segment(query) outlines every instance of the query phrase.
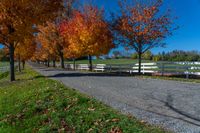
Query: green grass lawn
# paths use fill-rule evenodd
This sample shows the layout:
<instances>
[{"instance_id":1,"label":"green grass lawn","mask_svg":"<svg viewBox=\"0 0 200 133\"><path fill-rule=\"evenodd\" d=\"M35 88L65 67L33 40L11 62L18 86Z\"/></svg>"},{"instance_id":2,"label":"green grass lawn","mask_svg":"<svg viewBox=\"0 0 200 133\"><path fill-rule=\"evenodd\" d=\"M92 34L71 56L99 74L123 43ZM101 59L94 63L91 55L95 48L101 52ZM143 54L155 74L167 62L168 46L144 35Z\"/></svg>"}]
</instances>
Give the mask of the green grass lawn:
<instances>
[{"instance_id":1,"label":"green grass lawn","mask_svg":"<svg viewBox=\"0 0 200 133\"><path fill-rule=\"evenodd\" d=\"M91 133L95 133L100 132L105 133L115 129L123 132L124 133L158 133L167 132L157 127L150 126L133 118L133 117L124 115L105 105L99 102L94 99L80 93L72 89L67 88L62 84L56 81L43 77L29 68L20 73L17 73L17 81L10 83L8 80L8 76L0 80L0 133L12 133L35 132L47 133L50 132L63 132Z\"/></svg>"},{"instance_id":2,"label":"green grass lawn","mask_svg":"<svg viewBox=\"0 0 200 133\"><path fill-rule=\"evenodd\" d=\"M137 60L129 59L105 59L107 60L99 59L95 59L94 61L93 59L93 64L134 64L138 62ZM87 64L90 62L87 60L78 60L77 59L76 64ZM73 61L66 61L65 63L73 64ZM143 60L143 62L148 62L150 61Z\"/></svg>"}]
</instances>

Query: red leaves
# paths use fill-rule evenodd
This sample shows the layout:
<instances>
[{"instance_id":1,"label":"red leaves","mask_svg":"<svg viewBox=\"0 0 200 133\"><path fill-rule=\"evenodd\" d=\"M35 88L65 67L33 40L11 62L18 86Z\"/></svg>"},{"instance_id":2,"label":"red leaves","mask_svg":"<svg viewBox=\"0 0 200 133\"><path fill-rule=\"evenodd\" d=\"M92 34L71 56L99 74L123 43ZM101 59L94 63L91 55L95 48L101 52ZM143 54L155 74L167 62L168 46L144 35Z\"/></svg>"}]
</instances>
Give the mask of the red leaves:
<instances>
[{"instance_id":1,"label":"red leaves","mask_svg":"<svg viewBox=\"0 0 200 133\"><path fill-rule=\"evenodd\" d=\"M124 45L133 48L138 52L140 51L142 53L154 47L161 46L161 41L167 37L165 36L171 35L171 25L172 25L170 17L168 14L164 14L159 12L159 9L162 3L162 1L158 0L156 3L152 4L143 3L139 3L136 5L129 5L122 7L123 15L117 20L117 24L115 26L116 31L127 41L131 43L126 44Z\"/></svg>"}]
</instances>

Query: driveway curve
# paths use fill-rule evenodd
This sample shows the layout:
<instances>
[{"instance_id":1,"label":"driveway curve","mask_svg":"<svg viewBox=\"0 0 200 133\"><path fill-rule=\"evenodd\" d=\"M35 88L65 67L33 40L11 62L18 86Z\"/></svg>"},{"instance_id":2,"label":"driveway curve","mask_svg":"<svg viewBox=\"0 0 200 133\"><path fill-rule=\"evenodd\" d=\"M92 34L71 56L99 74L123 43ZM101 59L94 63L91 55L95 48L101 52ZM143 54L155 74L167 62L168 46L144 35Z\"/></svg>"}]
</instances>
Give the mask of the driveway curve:
<instances>
[{"instance_id":1,"label":"driveway curve","mask_svg":"<svg viewBox=\"0 0 200 133\"><path fill-rule=\"evenodd\" d=\"M75 89L81 92L91 96L114 108L119 110L124 113L130 113L138 119L143 120L151 124L160 126L166 129L179 133L200 133L200 84L190 83L186 83L174 81L161 80L153 79L147 79L132 77L123 76L109 75L101 73L93 73L69 71L58 69L51 68L47 68L43 66L35 64L30 64L34 69L43 75L50 78L60 81L67 86Z\"/></svg>"}]
</instances>

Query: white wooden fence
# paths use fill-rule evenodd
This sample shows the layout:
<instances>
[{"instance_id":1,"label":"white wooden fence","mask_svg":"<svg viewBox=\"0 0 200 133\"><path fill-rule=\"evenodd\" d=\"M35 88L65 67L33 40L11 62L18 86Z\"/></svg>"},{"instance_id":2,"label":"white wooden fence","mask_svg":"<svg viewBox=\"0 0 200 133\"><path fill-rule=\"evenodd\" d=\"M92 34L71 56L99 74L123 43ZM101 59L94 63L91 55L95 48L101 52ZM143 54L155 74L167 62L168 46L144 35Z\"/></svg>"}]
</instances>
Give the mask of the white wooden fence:
<instances>
[{"instance_id":1,"label":"white wooden fence","mask_svg":"<svg viewBox=\"0 0 200 133\"><path fill-rule=\"evenodd\" d=\"M156 63L142 63L141 66L141 73L145 74L148 73L152 73L159 72L157 71L158 67ZM132 71L130 72L134 73L138 73L139 69L138 71L139 67L139 64L138 63L134 65L136 66L134 66Z\"/></svg>"},{"instance_id":2,"label":"white wooden fence","mask_svg":"<svg viewBox=\"0 0 200 133\"><path fill-rule=\"evenodd\" d=\"M200 62L189 62L185 61L187 62L175 62L176 64L185 65L200 65Z\"/></svg>"}]
</instances>

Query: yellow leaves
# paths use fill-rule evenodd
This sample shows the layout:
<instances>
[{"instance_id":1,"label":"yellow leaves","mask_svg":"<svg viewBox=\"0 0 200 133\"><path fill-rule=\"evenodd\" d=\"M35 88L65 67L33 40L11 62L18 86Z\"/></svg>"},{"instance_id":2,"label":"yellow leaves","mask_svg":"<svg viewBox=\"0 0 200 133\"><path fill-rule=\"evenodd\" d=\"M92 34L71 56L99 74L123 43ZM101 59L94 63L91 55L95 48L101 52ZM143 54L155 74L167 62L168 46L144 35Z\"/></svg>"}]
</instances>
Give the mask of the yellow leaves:
<instances>
[{"instance_id":1,"label":"yellow leaves","mask_svg":"<svg viewBox=\"0 0 200 133\"><path fill-rule=\"evenodd\" d=\"M29 37L31 38L26 38L21 42L20 42L16 48L15 52L15 56L21 55L20 56L21 60L24 61L28 60L29 59L34 55L36 48L36 43L35 43L33 38Z\"/></svg>"}]
</instances>

